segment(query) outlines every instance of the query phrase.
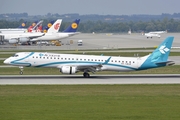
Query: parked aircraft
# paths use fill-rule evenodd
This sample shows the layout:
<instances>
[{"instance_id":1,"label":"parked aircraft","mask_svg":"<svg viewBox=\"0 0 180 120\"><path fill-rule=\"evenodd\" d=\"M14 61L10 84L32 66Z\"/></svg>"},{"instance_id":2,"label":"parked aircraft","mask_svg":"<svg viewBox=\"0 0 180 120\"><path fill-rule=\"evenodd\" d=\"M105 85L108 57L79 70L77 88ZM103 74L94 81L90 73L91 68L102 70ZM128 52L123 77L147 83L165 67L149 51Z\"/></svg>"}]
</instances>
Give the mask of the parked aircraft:
<instances>
[{"instance_id":1,"label":"parked aircraft","mask_svg":"<svg viewBox=\"0 0 180 120\"><path fill-rule=\"evenodd\" d=\"M160 38L162 36L159 34L166 33L168 32L166 31L153 31L151 32L143 34L148 38L156 37Z\"/></svg>"},{"instance_id":2,"label":"parked aircraft","mask_svg":"<svg viewBox=\"0 0 180 120\"><path fill-rule=\"evenodd\" d=\"M34 32L30 31L32 32L22 33L0 33L0 36L4 36L4 41L7 41L11 44L19 43L23 43L31 41L31 39L37 38L45 35L45 33L38 32ZM48 30L48 33L51 33L58 32L62 19L58 19ZM38 25L38 24L34 26L35 27L39 26Z\"/></svg>"},{"instance_id":3,"label":"parked aircraft","mask_svg":"<svg viewBox=\"0 0 180 120\"><path fill-rule=\"evenodd\" d=\"M143 57L125 57L105 56L81 55L73 54L59 54L55 53L37 52L21 52L17 53L11 57L7 58L4 62L4 64L7 64L16 66L20 66L21 72L20 70L20 74L23 74L23 67L51 67L58 68L61 73L66 74L74 74L78 72L84 72L83 75L85 77L90 77L89 73L87 72L92 72L92 73L100 71L116 71L120 72L131 71L146 70L146 69L162 67L175 64L173 61L169 61L168 58L174 38L175 37L167 37L159 46L159 47L152 52L152 54L147 55Z\"/></svg>"},{"instance_id":4,"label":"parked aircraft","mask_svg":"<svg viewBox=\"0 0 180 120\"><path fill-rule=\"evenodd\" d=\"M62 32L56 32L59 31L60 25L61 24L54 24L56 25L52 28L52 26L44 36L35 38L29 41L38 41L43 40L47 41L54 40L58 40L72 36L77 34L80 33L75 31L77 30L80 20L81 19L76 19L67 29ZM55 29L57 30L53 32L49 32L49 30L52 30L50 29Z\"/></svg>"},{"instance_id":5,"label":"parked aircraft","mask_svg":"<svg viewBox=\"0 0 180 120\"><path fill-rule=\"evenodd\" d=\"M18 28L10 28L4 29L0 29L0 33L14 32L22 32L20 33L27 31L26 27L25 29L26 25L27 22L24 22L22 23L21 24Z\"/></svg>"},{"instance_id":6,"label":"parked aircraft","mask_svg":"<svg viewBox=\"0 0 180 120\"><path fill-rule=\"evenodd\" d=\"M153 31L148 33L154 34L158 34L167 33L167 31Z\"/></svg>"},{"instance_id":7,"label":"parked aircraft","mask_svg":"<svg viewBox=\"0 0 180 120\"><path fill-rule=\"evenodd\" d=\"M162 37L158 34L152 33L145 33L144 35L148 38L158 37L158 38Z\"/></svg>"}]
</instances>

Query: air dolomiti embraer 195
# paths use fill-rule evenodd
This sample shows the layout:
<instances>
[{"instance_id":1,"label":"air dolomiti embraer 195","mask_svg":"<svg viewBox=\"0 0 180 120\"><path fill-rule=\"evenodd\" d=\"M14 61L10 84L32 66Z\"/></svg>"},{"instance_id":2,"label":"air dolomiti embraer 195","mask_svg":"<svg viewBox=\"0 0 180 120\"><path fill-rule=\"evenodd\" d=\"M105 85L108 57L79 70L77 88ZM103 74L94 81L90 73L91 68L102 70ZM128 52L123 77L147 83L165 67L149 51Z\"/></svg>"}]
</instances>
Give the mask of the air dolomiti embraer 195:
<instances>
[{"instance_id":1,"label":"air dolomiti embraer 195","mask_svg":"<svg viewBox=\"0 0 180 120\"><path fill-rule=\"evenodd\" d=\"M90 77L89 73L87 72L92 72L92 73L100 71L116 71L120 72L129 71L135 71L148 69L152 68L163 67L168 65L172 65L175 63L172 61L168 61L168 57L170 52L174 37L167 37L159 46L159 47L152 52L152 54L147 55L143 57L122 57L116 56L118 57L112 56L101 56L87 55L67 54L63 54L36 52L21 52L17 53L11 57L7 58L4 62L6 64L17 66L21 69L20 74L24 74L22 70L24 66L27 67L51 67L58 68L61 73L68 74L74 74L78 72L84 72L83 75L85 77Z\"/></svg>"}]
</instances>

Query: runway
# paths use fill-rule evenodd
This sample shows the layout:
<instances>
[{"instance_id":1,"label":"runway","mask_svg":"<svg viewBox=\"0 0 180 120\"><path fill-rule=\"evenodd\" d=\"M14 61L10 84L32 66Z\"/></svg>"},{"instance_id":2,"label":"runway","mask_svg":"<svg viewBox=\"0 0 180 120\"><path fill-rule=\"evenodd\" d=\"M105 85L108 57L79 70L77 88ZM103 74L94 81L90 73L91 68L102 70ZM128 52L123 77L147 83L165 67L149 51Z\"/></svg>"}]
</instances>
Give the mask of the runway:
<instances>
[{"instance_id":1,"label":"runway","mask_svg":"<svg viewBox=\"0 0 180 120\"><path fill-rule=\"evenodd\" d=\"M117 84L180 84L180 74L137 74L139 75L133 74L129 75L91 75L91 77L89 78L83 78L82 75L39 75L16 75L10 75L6 76L4 75L0 76L0 85L74 85L93 84L110 84L108 85Z\"/></svg>"}]
</instances>

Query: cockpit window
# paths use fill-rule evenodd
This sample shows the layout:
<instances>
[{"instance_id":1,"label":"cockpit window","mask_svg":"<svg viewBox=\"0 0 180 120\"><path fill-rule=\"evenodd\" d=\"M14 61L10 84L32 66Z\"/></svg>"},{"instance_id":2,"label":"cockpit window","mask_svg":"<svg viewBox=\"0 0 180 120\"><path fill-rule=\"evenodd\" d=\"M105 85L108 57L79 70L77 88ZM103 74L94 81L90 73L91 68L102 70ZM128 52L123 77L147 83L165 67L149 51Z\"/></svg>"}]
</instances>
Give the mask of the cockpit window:
<instances>
[{"instance_id":1,"label":"cockpit window","mask_svg":"<svg viewBox=\"0 0 180 120\"><path fill-rule=\"evenodd\" d=\"M19 55L15 54L11 57L19 57L17 56Z\"/></svg>"}]
</instances>

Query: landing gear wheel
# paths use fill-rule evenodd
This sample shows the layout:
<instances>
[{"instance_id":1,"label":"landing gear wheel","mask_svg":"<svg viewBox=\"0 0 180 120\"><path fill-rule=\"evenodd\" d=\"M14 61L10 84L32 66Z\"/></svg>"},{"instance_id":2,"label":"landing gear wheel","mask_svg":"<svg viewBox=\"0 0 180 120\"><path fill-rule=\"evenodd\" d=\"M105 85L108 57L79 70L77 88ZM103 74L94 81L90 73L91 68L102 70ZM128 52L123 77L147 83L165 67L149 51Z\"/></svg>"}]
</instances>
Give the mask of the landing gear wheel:
<instances>
[{"instance_id":1,"label":"landing gear wheel","mask_svg":"<svg viewBox=\"0 0 180 120\"><path fill-rule=\"evenodd\" d=\"M21 76L23 73L23 71L22 71L19 72Z\"/></svg>"},{"instance_id":2,"label":"landing gear wheel","mask_svg":"<svg viewBox=\"0 0 180 120\"><path fill-rule=\"evenodd\" d=\"M20 70L19 74L22 75L23 73L23 66L19 66Z\"/></svg>"},{"instance_id":3,"label":"landing gear wheel","mask_svg":"<svg viewBox=\"0 0 180 120\"><path fill-rule=\"evenodd\" d=\"M85 72L84 71L83 75L85 78L89 78L90 77L89 73Z\"/></svg>"}]
</instances>

